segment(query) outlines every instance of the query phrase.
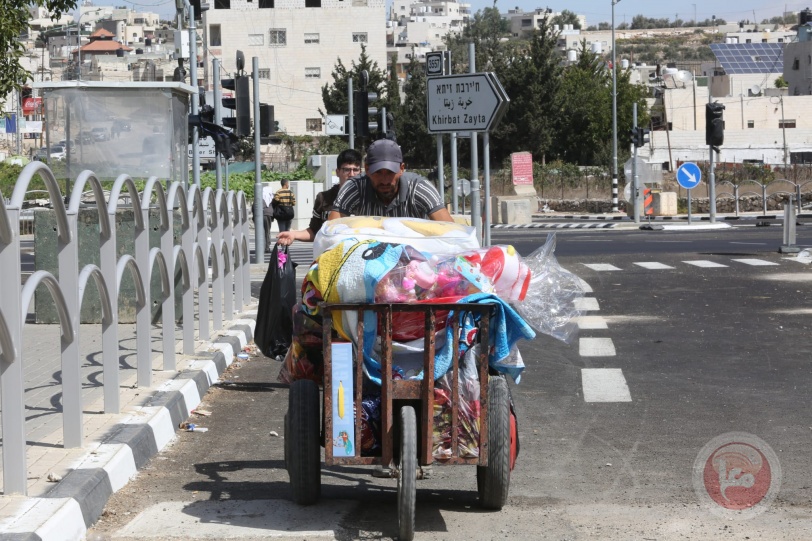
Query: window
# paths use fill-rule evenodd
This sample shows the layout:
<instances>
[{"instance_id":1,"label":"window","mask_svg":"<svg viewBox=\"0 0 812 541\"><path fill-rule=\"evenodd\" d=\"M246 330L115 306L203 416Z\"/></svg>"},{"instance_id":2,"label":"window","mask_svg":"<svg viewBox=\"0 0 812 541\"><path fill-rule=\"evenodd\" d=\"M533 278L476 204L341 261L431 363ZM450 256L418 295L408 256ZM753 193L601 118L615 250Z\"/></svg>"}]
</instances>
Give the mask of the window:
<instances>
[{"instance_id":1,"label":"window","mask_svg":"<svg viewBox=\"0 0 812 541\"><path fill-rule=\"evenodd\" d=\"M261 79L270 79L270 69L259 69L258 72L258 78Z\"/></svg>"},{"instance_id":2,"label":"window","mask_svg":"<svg viewBox=\"0 0 812 541\"><path fill-rule=\"evenodd\" d=\"M264 45L264 34L248 34L247 39L248 37L248 46L260 46Z\"/></svg>"},{"instance_id":3,"label":"window","mask_svg":"<svg viewBox=\"0 0 812 541\"><path fill-rule=\"evenodd\" d=\"M320 78L320 67L306 67L305 70L305 77L308 78Z\"/></svg>"},{"instance_id":4,"label":"window","mask_svg":"<svg viewBox=\"0 0 812 541\"><path fill-rule=\"evenodd\" d=\"M754 128L754 121L752 120L748 120L747 123L747 127L750 128Z\"/></svg>"},{"instance_id":5,"label":"window","mask_svg":"<svg viewBox=\"0 0 812 541\"><path fill-rule=\"evenodd\" d=\"M284 46L286 45L286 30L282 29L271 29L269 32L269 45Z\"/></svg>"},{"instance_id":6,"label":"window","mask_svg":"<svg viewBox=\"0 0 812 541\"><path fill-rule=\"evenodd\" d=\"M782 38L778 38L777 41L779 43L783 43L784 41L784 39Z\"/></svg>"},{"instance_id":7,"label":"window","mask_svg":"<svg viewBox=\"0 0 812 541\"><path fill-rule=\"evenodd\" d=\"M230 9L231 7L231 0L215 0L214 5L214 9Z\"/></svg>"},{"instance_id":8,"label":"window","mask_svg":"<svg viewBox=\"0 0 812 541\"><path fill-rule=\"evenodd\" d=\"M799 60L800 59L796 58L793 60L792 69L795 70L799 70Z\"/></svg>"},{"instance_id":9,"label":"window","mask_svg":"<svg viewBox=\"0 0 812 541\"><path fill-rule=\"evenodd\" d=\"M368 34L365 32L357 32L352 34L352 39L354 43L367 43L368 41Z\"/></svg>"},{"instance_id":10,"label":"window","mask_svg":"<svg viewBox=\"0 0 812 541\"><path fill-rule=\"evenodd\" d=\"M322 131L322 118L311 118L306 120L306 131L315 131L319 132Z\"/></svg>"},{"instance_id":11,"label":"window","mask_svg":"<svg viewBox=\"0 0 812 541\"><path fill-rule=\"evenodd\" d=\"M270 9L274 8L274 0L259 0L258 8L261 9Z\"/></svg>"},{"instance_id":12,"label":"window","mask_svg":"<svg viewBox=\"0 0 812 541\"><path fill-rule=\"evenodd\" d=\"M209 46L222 46L221 27L219 24L215 25L214 24L209 26Z\"/></svg>"},{"instance_id":13,"label":"window","mask_svg":"<svg viewBox=\"0 0 812 541\"><path fill-rule=\"evenodd\" d=\"M305 7L308 8L320 8L321 6L321 0L305 0Z\"/></svg>"},{"instance_id":14,"label":"window","mask_svg":"<svg viewBox=\"0 0 812 541\"><path fill-rule=\"evenodd\" d=\"M532 20L530 19L522 19L521 22L521 26L524 27L528 27L532 26Z\"/></svg>"},{"instance_id":15,"label":"window","mask_svg":"<svg viewBox=\"0 0 812 541\"><path fill-rule=\"evenodd\" d=\"M318 44L320 41L320 35L317 33L305 33L304 36L304 43L307 44Z\"/></svg>"},{"instance_id":16,"label":"window","mask_svg":"<svg viewBox=\"0 0 812 541\"><path fill-rule=\"evenodd\" d=\"M782 119L784 120L779 120L779 129L788 128L796 128L796 120L794 119Z\"/></svg>"}]
</instances>

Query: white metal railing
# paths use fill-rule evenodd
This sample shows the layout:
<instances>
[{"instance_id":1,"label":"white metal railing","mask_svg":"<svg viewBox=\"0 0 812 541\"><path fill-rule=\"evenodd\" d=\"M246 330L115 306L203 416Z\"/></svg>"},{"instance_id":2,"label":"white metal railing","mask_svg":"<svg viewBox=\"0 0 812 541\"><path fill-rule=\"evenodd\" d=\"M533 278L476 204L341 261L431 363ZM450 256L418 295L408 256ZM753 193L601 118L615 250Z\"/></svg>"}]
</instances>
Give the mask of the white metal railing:
<instances>
[{"instance_id":1,"label":"white metal railing","mask_svg":"<svg viewBox=\"0 0 812 541\"><path fill-rule=\"evenodd\" d=\"M161 280L163 339L163 370L175 370L175 303L174 280L176 265L181 267L182 353L194 354L195 320L200 341L207 339L250 300L250 271L248 245L248 218L245 194L192 187L187 190L178 182L172 183L166 192L156 177L149 178L143 192L139 194L131 177L122 174L114 182L107 199L100 180L90 171L81 172L74 183L67 208L54 175L44 162L32 162L21 171L10 199L0 198L0 412L2 416L3 494L26 494L26 451L24 385L25 353L22 349L22 331L35 289L41 284L47 287L57 308L61 330L61 347L63 440L66 448L83 446L82 402L78 332L83 295L91 278L99 294L102 311L103 392L105 413L119 413L119 380L118 297L124 272L130 272L136 289L136 348L137 382L140 387L151 386L150 332L151 326L149 278L157 264ZM21 267L19 219L26 190L35 175L43 179L56 215L59 280L47 271L35 271L21 288ZM100 265L79 265L78 214L83 192L88 185L94 195L99 221ZM115 217L123 190L127 194L134 213L134 253L117 257ZM160 246L149 246L149 209L157 209L160 222ZM173 220L177 212L181 220L180 245L174 243ZM211 262L211 297L209 293L209 262ZM194 293L199 301L195 312Z\"/></svg>"}]
</instances>

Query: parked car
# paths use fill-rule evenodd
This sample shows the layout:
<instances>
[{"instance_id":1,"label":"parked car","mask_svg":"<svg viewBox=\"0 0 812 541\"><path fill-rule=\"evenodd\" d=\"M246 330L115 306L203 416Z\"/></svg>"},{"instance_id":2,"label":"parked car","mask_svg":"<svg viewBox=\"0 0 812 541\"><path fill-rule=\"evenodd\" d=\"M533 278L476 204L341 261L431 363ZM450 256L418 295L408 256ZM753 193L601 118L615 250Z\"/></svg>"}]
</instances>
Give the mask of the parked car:
<instances>
[{"instance_id":1,"label":"parked car","mask_svg":"<svg viewBox=\"0 0 812 541\"><path fill-rule=\"evenodd\" d=\"M81 145L90 144L94 144L95 140L93 135L91 131L86 130L79 133L77 140L78 144L83 144Z\"/></svg>"},{"instance_id":2,"label":"parked car","mask_svg":"<svg viewBox=\"0 0 812 541\"><path fill-rule=\"evenodd\" d=\"M110 138L110 133L108 129L103 127L94 127L91 132L94 140L99 142L108 141Z\"/></svg>"},{"instance_id":3,"label":"parked car","mask_svg":"<svg viewBox=\"0 0 812 541\"><path fill-rule=\"evenodd\" d=\"M43 147L37 150L35 154L33 159L40 161L45 161L49 158L52 160L64 160L66 157L66 151L64 146L59 145L55 145L48 149L47 147Z\"/></svg>"},{"instance_id":4,"label":"parked car","mask_svg":"<svg viewBox=\"0 0 812 541\"><path fill-rule=\"evenodd\" d=\"M65 148L66 152L70 152L73 150L74 146L74 142L70 140L63 140L65 139L58 141L58 145L62 146Z\"/></svg>"}]
</instances>

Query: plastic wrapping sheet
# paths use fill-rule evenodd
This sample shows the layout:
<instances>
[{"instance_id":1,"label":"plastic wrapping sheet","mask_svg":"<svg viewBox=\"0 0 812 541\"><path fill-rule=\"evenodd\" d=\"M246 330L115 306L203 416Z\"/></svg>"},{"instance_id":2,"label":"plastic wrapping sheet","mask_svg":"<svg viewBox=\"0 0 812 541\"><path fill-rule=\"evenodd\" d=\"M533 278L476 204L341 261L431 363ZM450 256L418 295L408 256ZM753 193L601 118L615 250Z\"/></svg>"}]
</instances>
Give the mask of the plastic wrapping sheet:
<instances>
[{"instance_id":1,"label":"plastic wrapping sheet","mask_svg":"<svg viewBox=\"0 0 812 541\"><path fill-rule=\"evenodd\" d=\"M457 429L459 456L465 458L479 457L480 405L480 385L476 363L479 352L479 345L475 345L466 351L461 360L458 374L459 378L458 424ZM452 457L452 403L451 372L435 382L432 454L435 459L441 461Z\"/></svg>"},{"instance_id":2,"label":"plastic wrapping sheet","mask_svg":"<svg viewBox=\"0 0 812 541\"><path fill-rule=\"evenodd\" d=\"M569 343L577 334L576 318L583 314L576 308L575 301L584 296L581 278L560 266L554 254L556 243L555 234L549 234L545 244L526 257L524 261L530 270L531 275L528 294L522 302L514 302L513 305L518 313L537 331Z\"/></svg>"}]
</instances>

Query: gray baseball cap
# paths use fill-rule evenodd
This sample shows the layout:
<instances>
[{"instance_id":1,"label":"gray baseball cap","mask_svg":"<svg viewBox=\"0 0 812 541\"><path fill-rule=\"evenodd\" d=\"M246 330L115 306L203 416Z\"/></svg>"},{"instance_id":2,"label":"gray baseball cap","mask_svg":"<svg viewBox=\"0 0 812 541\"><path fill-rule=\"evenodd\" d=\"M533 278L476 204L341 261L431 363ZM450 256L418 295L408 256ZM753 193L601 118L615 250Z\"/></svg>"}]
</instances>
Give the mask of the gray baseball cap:
<instances>
[{"instance_id":1,"label":"gray baseball cap","mask_svg":"<svg viewBox=\"0 0 812 541\"><path fill-rule=\"evenodd\" d=\"M366 159L367 167L367 174L371 174L381 169L386 169L395 172L399 172L403 161L401 149L395 142L387 139L381 139L374 142L368 147Z\"/></svg>"}]
</instances>

